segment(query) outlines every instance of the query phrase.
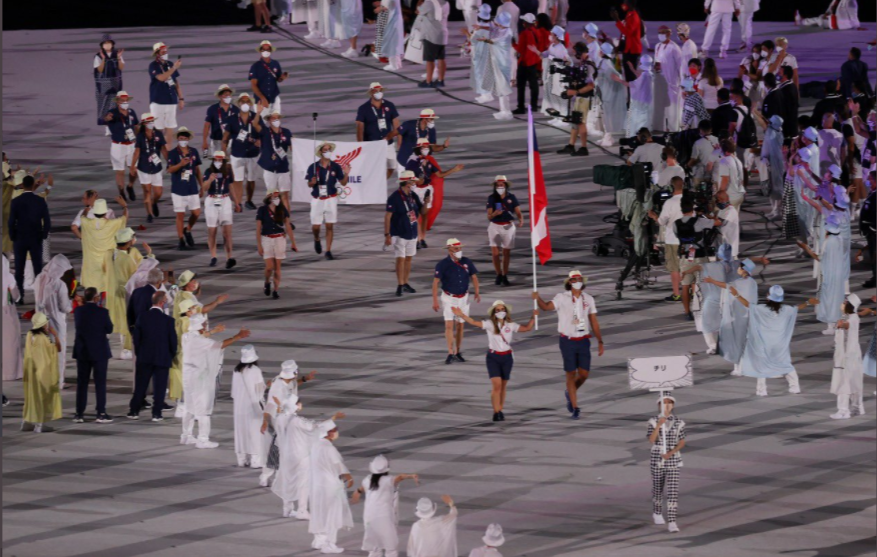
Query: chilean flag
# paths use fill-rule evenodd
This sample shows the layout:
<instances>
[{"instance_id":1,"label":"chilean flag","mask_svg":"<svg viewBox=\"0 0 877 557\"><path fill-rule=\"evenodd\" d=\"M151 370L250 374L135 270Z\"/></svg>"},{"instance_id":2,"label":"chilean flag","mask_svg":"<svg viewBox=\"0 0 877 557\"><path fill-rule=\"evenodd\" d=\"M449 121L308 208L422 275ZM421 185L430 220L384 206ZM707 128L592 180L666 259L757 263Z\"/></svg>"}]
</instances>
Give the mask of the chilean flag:
<instances>
[{"instance_id":1,"label":"chilean flag","mask_svg":"<svg viewBox=\"0 0 877 557\"><path fill-rule=\"evenodd\" d=\"M539 257L540 262L543 266L553 256L547 217L547 196L533 119L532 109L528 107L528 157L531 225L531 242L535 252Z\"/></svg>"}]
</instances>

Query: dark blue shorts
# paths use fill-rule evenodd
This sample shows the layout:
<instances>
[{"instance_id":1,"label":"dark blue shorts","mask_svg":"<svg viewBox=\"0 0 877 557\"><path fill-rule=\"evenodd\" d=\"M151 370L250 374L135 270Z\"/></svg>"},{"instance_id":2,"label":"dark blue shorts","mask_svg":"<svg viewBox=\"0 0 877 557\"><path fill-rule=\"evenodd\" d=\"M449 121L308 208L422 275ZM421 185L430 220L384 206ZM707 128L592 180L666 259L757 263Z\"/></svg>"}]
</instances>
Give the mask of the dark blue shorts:
<instances>
[{"instance_id":1,"label":"dark blue shorts","mask_svg":"<svg viewBox=\"0 0 877 557\"><path fill-rule=\"evenodd\" d=\"M486 362L488 373L490 378L500 378L503 380L508 381L512 370L514 359L512 354L508 354L502 355L488 352L486 358Z\"/></svg>"},{"instance_id":2,"label":"dark blue shorts","mask_svg":"<svg viewBox=\"0 0 877 557\"><path fill-rule=\"evenodd\" d=\"M579 340L574 340L561 336L559 339L559 345L563 361L563 368L565 372L574 372L581 369L589 371L591 362L590 344L590 339L586 338Z\"/></svg>"}]
</instances>

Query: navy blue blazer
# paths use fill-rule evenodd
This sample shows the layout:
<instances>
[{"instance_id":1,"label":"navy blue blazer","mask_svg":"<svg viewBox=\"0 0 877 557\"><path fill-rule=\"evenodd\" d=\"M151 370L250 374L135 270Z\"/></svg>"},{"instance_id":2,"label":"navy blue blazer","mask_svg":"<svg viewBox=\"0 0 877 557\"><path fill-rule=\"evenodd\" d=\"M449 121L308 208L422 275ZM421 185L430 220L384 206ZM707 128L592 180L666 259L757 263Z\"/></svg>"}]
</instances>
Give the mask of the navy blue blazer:
<instances>
[{"instance_id":1,"label":"navy blue blazer","mask_svg":"<svg viewBox=\"0 0 877 557\"><path fill-rule=\"evenodd\" d=\"M45 199L31 192L25 192L11 201L8 223L8 232L10 239L14 242L21 240L43 240L48 237L51 226L51 222L48 207Z\"/></svg>"},{"instance_id":2,"label":"navy blue blazer","mask_svg":"<svg viewBox=\"0 0 877 557\"><path fill-rule=\"evenodd\" d=\"M169 368L177 351L178 343L174 319L166 315L156 307L147 311L139 316L132 332L133 341L138 364Z\"/></svg>"},{"instance_id":3,"label":"navy blue blazer","mask_svg":"<svg viewBox=\"0 0 877 557\"><path fill-rule=\"evenodd\" d=\"M152 298L157 289L151 285L146 285L136 289L132 293L127 306L127 319L129 330L133 331L138 318L152 307Z\"/></svg>"},{"instance_id":4,"label":"navy blue blazer","mask_svg":"<svg viewBox=\"0 0 877 557\"><path fill-rule=\"evenodd\" d=\"M112 356L107 336L113 333L113 326L108 309L99 306L95 303L86 303L74 310L74 319L76 332L73 351L73 358L79 360L96 361L109 360Z\"/></svg>"}]
</instances>

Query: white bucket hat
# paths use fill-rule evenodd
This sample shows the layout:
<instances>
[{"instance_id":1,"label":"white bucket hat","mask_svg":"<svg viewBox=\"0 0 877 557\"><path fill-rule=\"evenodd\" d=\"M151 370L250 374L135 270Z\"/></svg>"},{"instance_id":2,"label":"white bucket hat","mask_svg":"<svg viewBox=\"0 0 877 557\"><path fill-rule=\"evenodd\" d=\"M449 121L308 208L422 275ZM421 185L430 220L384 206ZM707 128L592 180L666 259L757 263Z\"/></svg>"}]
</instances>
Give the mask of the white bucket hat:
<instances>
[{"instance_id":1,"label":"white bucket hat","mask_svg":"<svg viewBox=\"0 0 877 557\"><path fill-rule=\"evenodd\" d=\"M197 313L189 318L189 332L197 332L201 331L204 327L207 321L207 316L202 313Z\"/></svg>"},{"instance_id":2,"label":"white bucket hat","mask_svg":"<svg viewBox=\"0 0 877 557\"><path fill-rule=\"evenodd\" d=\"M107 203L105 199L97 199L94 203L92 209L93 214L98 215L106 214L108 211Z\"/></svg>"},{"instance_id":3,"label":"white bucket hat","mask_svg":"<svg viewBox=\"0 0 877 557\"><path fill-rule=\"evenodd\" d=\"M287 360L282 363L280 377L284 379L291 379L297 377L298 373L298 366L295 360Z\"/></svg>"},{"instance_id":4,"label":"white bucket hat","mask_svg":"<svg viewBox=\"0 0 877 557\"><path fill-rule=\"evenodd\" d=\"M240 359L241 363L248 364L258 361L258 357L254 345L249 344L242 347L241 352L241 357Z\"/></svg>"},{"instance_id":5,"label":"white bucket hat","mask_svg":"<svg viewBox=\"0 0 877 557\"><path fill-rule=\"evenodd\" d=\"M371 474L383 474L389 472L389 460L383 455L377 455L372 461L369 466L369 470Z\"/></svg>"},{"instance_id":6,"label":"white bucket hat","mask_svg":"<svg viewBox=\"0 0 877 557\"><path fill-rule=\"evenodd\" d=\"M325 141L318 144L315 150L315 155L320 158L322 151L323 147L328 146L330 147L330 151L336 151L336 144L328 141Z\"/></svg>"},{"instance_id":7,"label":"white bucket hat","mask_svg":"<svg viewBox=\"0 0 877 557\"><path fill-rule=\"evenodd\" d=\"M435 515L436 509L436 505L428 498L425 497L418 500L415 511L415 515L419 518L423 519L430 518Z\"/></svg>"},{"instance_id":8,"label":"white bucket hat","mask_svg":"<svg viewBox=\"0 0 877 557\"><path fill-rule=\"evenodd\" d=\"M319 426L318 431L320 438L326 438L329 432L337 428L337 426L333 420L329 420Z\"/></svg>"},{"instance_id":9,"label":"white bucket hat","mask_svg":"<svg viewBox=\"0 0 877 557\"><path fill-rule=\"evenodd\" d=\"M125 244L129 242L134 238L135 234L134 230L129 227L119 230L115 235L115 244Z\"/></svg>"},{"instance_id":10,"label":"white bucket hat","mask_svg":"<svg viewBox=\"0 0 877 557\"><path fill-rule=\"evenodd\" d=\"M501 525L494 523L488 526L485 534L482 538L482 540L487 546L494 547L499 547L503 545L505 541Z\"/></svg>"}]
</instances>

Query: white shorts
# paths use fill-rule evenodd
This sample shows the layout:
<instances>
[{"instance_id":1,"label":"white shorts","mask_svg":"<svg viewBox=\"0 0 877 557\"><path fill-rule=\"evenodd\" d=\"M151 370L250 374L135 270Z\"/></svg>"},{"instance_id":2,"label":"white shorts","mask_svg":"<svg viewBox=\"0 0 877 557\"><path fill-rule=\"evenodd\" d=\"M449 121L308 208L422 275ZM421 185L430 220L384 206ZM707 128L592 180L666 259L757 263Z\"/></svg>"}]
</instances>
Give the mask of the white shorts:
<instances>
[{"instance_id":1,"label":"white shorts","mask_svg":"<svg viewBox=\"0 0 877 557\"><path fill-rule=\"evenodd\" d=\"M151 174L145 173L138 170L137 172L140 183L144 186L149 185L159 187L163 187L163 179L162 172Z\"/></svg>"},{"instance_id":2,"label":"white shorts","mask_svg":"<svg viewBox=\"0 0 877 557\"><path fill-rule=\"evenodd\" d=\"M444 320L447 321L455 321L459 323L464 323L463 319L454 315L451 308L460 308L468 317L470 309L468 294L460 298L454 297L442 292L441 297Z\"/></svg>"},{"instance_id":3,"label":"white shorts","mask_svg":"<svg viewBox=\"0 0 877 557\"><path fill-rule=\"evenodd\" d=\"M238 158L231 155L230 159L233 173L233 180L236 182L253 182L256 180L257 172L256 173L258 157L245 158L245 157Z\"/></svg>"},{"instance_id":4,"label":"white shorts","mask_svg":"<svg viewBox=\"0 0 877 557\"><path fill-rule=\"evenodd\" d=\"M387 146L387 169L392 170L397 170L398 161L397 160L397 155L394 142L390 142Z\"/></svg>"},{"instance_id":5,"label":"white shorts","mask_svg":"<svg viewBox=\"0 0 877 557\"><path fill-rule=\"evenodd\" d=\"M425 204L428 209L431 209L433 205L433 201L435 193L434 187L431 185L423 187L417 186L414 189L414 191L418 196L421 202L421 203ZM429 193L429 201L427 204L425 200L427 191Z\"/></svg>"},{"instance_id":6,"label":"white shorts","mask_svg":"<svg viewBox=\"0 0 877 557\"><path fill-rule=\"evenodd\" d=\"M402 239L404 238L394 236L392 239L394 250L395 258L413 257L416 253L417 239Z\"/></svg>"},{"instance_id":7,"label":"white shorts","mask_svg":"<svg viewBox=\"0 0 877 557\"><path fill-rule=\"evenodd\" d=\"M281 114L282 114L281 107L281 99L278 95L275 99L275 101L268 106L268 116L270 116L275 110Z\"/></svg>"},{"instance_id":8,"label":"white shorts","mask_svg":"<svg viewBox=\"0 0 877 557\"><path fill-rule=\"evenodd\" d=\"M207 227L212 228L219 226L233 225L233 208L230 196L214 197L208 195L205 199L204 208L205 218Z\"/></svg>"},{"instance_id":9,"label":"white shorts","mask_svg":"<svg viewBox=\"0 0 877 557\"><path fill-rule=\"evenodd\" d=\"M172 194L172 199L174 211L176 213L185 213L187 210L190 211L200 210L200 197L196 194L183 196L183 195Z\"/></svg>"},{"instance_id":10,"label":"white shorts","mask_svg":"<svg viewBox=\"0 0 877 557\"><path fill-rule=\"evenodd\" d=\"M338 196L322 199L311 198L311 202L310 218L312 226L320 225L324 223L329 224L333 224L337 222L337 216Z\"/></svg>"},{"instance_id":11,"label":"white shorts","mask_svg":"<svg viewBox=\"0 0 877 557\"><path fill-rule=\"evenodd\" d=\"M281 260L286 258L287 244L287 236L283 235L275 238L264 236L261 237L261 241L263 249L263 259L276 259Z\"/></svg>"},{"instance_id":12,"label":"white shorts","mask_svg":"<svg viewBox=\"0 0 877 557\"><path fill-rule=\"evenodd\" d=\"M168 128L174 129L178 127L176 117L178 104L162 104L150 103L150 112L155 118L155 128L161 130ZM170 142L175 138L164 138Z\"/></svg>"},{"instance_id":13,"label":"white shorts","mask_svg":"<svg viewBox=\"0 0 877 557\"><path fill-rule=\"evenodd\" d=\"M113 171L124 171L129 170L133 160L133 154L135 150L135 146L133 143L127 145L116 143L111 143L111 149L110 154Z\"/></svg>"},{"instance_id":14,"label":"white shorts","mask_svg":"<svg viewBox=\"0 0 877 557\"><path fill-rule=\"evenodd\" d=\"M267 191L276 190L280 192L290 192L291 188L291 176L289 172L281 173L277 173L263 169L263 177Z\"/></svg>"},{"instance_id":15,"label":"white shorts","mask_svg":"<svg viewBox=\"0 0 877 557\"><path fill-rule=\"evenodd\" d=\"M489 247L500 247L504 249L510 249L514 248L516 231L516 227L514 223L510 223L505 225L498 224L491 222L488 228Z\"/></svg>"}]
</instances>

